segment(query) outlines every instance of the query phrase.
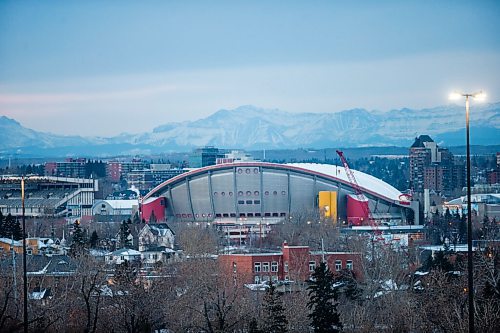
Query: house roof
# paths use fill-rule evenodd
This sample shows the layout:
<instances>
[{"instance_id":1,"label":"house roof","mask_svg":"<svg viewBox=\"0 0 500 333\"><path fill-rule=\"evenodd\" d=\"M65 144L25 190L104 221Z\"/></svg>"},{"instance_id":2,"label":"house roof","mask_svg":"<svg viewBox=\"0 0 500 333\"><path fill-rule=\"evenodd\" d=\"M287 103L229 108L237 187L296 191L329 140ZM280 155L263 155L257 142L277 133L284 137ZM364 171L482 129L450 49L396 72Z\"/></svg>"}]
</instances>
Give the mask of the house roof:
<instances>
[{"instance_id":1,"label":"house roof","mask_svg":"<svg viewBox=\"0 0 500 333\"><path fill-rule=\"evenodd\" d=\"M27 266L27 274L32 276L36 275L51 276L60 276L71 275L75 273L77 266L73 259L66 255L55 255L51 256L37 255L29 255L26 262ZM0 272L12 272L12 260L0 260ZM15 260L21 263L21 255L15 255L20 257Z\"/></svg>"},{"instance_id":2,"label":"house roof","mask_svg":"<svg viewBox=\"0 0 500 333\"><path fill-rule=\"evenodd\" d=\"M175 253L176 251L170 248L163 246L153 246L155 245L148 247L147 246L146 250L140 252L160 252L171 253Z\"/></svg>"},{"instance_id":3,"label":"house roof","mask_svg":"<svg viewBox=\"0 0 500 333\"><path fill-rule=\"evenodd\" d=\"M22 246L22 242L20 241L16 241L9 238L0 238L0 242L3 243L16 246Z\"/></svg>"},{"instance_id":4,"label":"house roof","mask_svg":"<svg viewBox=\"0 0 500 333\"><path fill-rule=\"evenodd\" d=\"M147 224L153 234L153 235L160 236L166 236L169 232L173 234L175 234L174 233L166 223L149 223L151 224Z\"/></svg>"},{"instance_id":5,"label":"house roof","mask_svg":"<svg viewBox=\"0 0 500 333\"><path fill-rule=\"evenodd\" d=\"M114 256L126 256L124 255L131 256L140 256L141 253L138 251L131 249L124 248L120 249L110 253L108 253L108 255L110 254Z\"/></svg>"},{"instance_id":6,"label":"house roof","mask_svg":"<svg viewBox=\"0 0 500 333\"><path fill-rule=\"evenodd\" d=\"M108 203L113 209L131 209L135 206L138 206L139 202L137 198L133 200L105 200L101 201L104 202ZM100 202L96 202L96 204L102 203Z\"/></svg>"}]
</instances>

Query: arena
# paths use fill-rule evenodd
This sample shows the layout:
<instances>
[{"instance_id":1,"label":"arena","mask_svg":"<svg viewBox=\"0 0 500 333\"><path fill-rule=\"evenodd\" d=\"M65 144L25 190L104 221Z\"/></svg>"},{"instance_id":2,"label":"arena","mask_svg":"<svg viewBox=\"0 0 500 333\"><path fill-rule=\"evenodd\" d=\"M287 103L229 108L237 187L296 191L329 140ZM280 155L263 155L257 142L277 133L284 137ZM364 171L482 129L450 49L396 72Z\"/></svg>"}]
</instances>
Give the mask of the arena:
<instances>
[{"instance_id":1,"label":"arena","mask_svg":"<svg viewBox=\"0 0 500 333\"><path fill-rule=\"evenodd\" d=\"M354 187L349 181L345 169L339 166L323 164L279 164L260 162L245 162L241 163L219 164L193 170L175 177L159 185L142 198L141 215L144 220L156 220L215 223L243 220L247 223L260 222L272 223L289 218L300 212L319 212L324 216L328 216L335 222L346 224L366 224L368 217L365 210L360 209L360 202ZM367 197L372 220L379 224L388 223L401 225L408 224L418 224L418 203L411 201L399 191L381 180L361 172L352 170L363 194Z\"/></svg>"}]
</instances>

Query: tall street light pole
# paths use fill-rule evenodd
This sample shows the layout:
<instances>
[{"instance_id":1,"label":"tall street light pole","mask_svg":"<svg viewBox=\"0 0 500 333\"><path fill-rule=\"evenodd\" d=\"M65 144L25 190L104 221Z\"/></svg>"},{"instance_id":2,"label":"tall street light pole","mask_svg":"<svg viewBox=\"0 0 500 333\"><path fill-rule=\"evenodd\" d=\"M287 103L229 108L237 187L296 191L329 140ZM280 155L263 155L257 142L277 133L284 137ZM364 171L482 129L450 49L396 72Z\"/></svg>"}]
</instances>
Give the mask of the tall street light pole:
<instances>
[{"instance_id":1,"label":"tall street light pole","mask_svg":"<svg viewBox=\"0 0 500 333\"><path fill-rule=\"evenodd\" d=\"M23 305L24 315L23 317L24 321L23 325L24 329L24 333L28 333L28 301L27 278L27 237L25 221L25 181L23 176L21 182L21 187L22 209L22 221L23 243L23 297Z\"/></svg>"},{"instance_id":2,"label":"tall street light pole","mask_svg":"<svg viewBox=\"0 0 500 333\"><path fill-rule=\"evenodd\" d=\"M456 99L461 97L465 97L466 117L466 161L467 183L467 237L468 255L467 259L468 265L468 300L469 318L468 322L469 326L469 333L475 333L474 318L475 313L474 306L474 296L473 273L473 259L472 236L472 222L471 199L471 190L470 143L469 116L470 98L478 99L482 99L486 96L481 92L477 92L475 93L454 93L450 95L450 99Z\"/></svg>"}]
</instances>

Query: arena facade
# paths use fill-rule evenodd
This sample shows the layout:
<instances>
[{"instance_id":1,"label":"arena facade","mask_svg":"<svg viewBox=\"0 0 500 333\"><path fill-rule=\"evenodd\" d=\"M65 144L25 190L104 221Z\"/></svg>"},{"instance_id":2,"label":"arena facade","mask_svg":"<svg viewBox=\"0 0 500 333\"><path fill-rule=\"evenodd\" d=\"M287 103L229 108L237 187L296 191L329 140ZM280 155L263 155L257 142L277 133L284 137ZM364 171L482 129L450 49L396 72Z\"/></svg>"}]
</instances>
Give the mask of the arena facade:
<instances>
[{"instance_id":1,"label":"arena facade","mask_svg":"<svg viewBox=\"0 0 500 333\"><path fill-rule=\"evenodd\" d=\"M193 170L170 179L159 185L142 198L141 215L144 220L199 222L211 222L238 221L275 223L280 220L287 219L299 212L315 211L324 214L327 210L334 221L350 225L354 219L366 222L367 217L359 207L359 201L343 167L324 164L280 164L261 162L242 162L214 165ZM381 224L387 222L394 224L418 224L418 202L414 202L390 185L376 178L353 169L357 181L367 199L374 220ZM326 206L322 203L325 193L330 193L331 202Z\"/></svg>"}]
</instances>

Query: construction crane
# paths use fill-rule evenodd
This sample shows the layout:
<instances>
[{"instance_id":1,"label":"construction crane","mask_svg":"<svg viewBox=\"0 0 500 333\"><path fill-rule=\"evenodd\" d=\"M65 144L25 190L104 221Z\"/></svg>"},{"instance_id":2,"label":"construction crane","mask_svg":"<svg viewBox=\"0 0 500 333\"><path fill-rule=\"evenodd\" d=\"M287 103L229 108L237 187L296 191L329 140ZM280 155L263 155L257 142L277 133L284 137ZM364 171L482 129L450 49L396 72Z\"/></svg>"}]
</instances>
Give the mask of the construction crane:
<instances>
[{"instance_id":1,"label":"construction crane","mask_svg":"<svg viewBox=\"0 0 500 333\"><path fill-rule=\"evenodd\" d=\"M342 151L336 149L336 151L340 158L342 162L348 178L351 184L355 190L356 195L359 201L364 212L364 214L367 218L370 225L373 229L376 235L380 235L381 233L376 222L374 221L369 205L368 199L363 193L352 171L349 166L345 157ZM366 205L363 203L366 202Z\"/></svg>"}]
</instances>

